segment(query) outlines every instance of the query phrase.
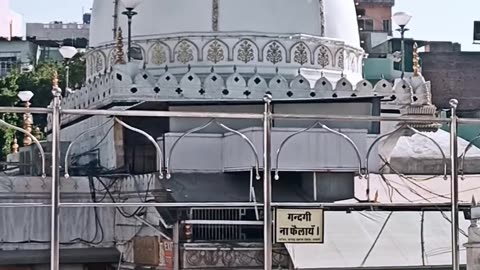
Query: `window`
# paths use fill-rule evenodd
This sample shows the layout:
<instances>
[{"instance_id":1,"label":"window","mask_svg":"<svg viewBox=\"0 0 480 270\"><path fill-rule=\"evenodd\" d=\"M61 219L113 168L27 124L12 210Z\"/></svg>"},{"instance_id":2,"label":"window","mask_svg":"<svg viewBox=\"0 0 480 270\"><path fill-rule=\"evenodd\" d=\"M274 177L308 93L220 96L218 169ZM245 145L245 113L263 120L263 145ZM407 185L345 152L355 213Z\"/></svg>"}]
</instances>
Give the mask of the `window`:
<instances>
[{"instance_id":1,"label":"window","mask_svg":"<svg viewBox=\"0 0 480 270\"><path fill-rule=\"evenodd\" d=\"M365 27L364 20L358 20L358 26L360 31L364 31Z\"/></svg>"},{"instance_id":2,"label":"window","mask_svg":"<svg viewBox=\"0 0 480 270\"><path fill-rule=\"evenodd\" d=\"M357 12L357 16L361 17L359 16L365 16L366 12L365 13L365 9L357 9L356 12Z\"/></svg>"},{"instance_id":3,"label":"window","mask_svg":"<svg viewBox=\"0 0 480 270\"><path fill-rule=\"evenodd\" d=\"M359 19L358 22L359 27L360 31L373 31L373 20L369 19Z\"/></svg>"},{"instance_id":4,"label":"window","mask_svg":"<svg viewBox=\"0 0 480 270\"><path fill-rule=\"evenodd\" d=\"M7 75L12 72L15 67L16 69L17 58L15 57L0 57L0 77L6 76Z\"/></svg>"},{"instance_id":5,"label":"window","mask_svg":"<svg viewBox=\"0 0 480 270\"><path fill-rule=\"evenodd\" d=\"M139 61L143 60L143 56L142 49L139 47L133 46L131 49L131 58L135 60L141 60Z\"/></svg>"},{"instance_id":6,"label":"window","mask_svg":"<svg viewBox=\"0 0 480 270\"><path fill-rule=\"evenodd\" d=\"M237 242L241 241L256 242L262 241L263 235L263 225L255 226L238 225L230 224L228 225L195 225L192 229L192 241L214 241L219 242L224 241ZM190 209L190 215L193 220L203 220L216 221L220 220L243 221L252 221L256 220L255 210L251 209ZM262 219L263 214L260 209L259 215Z\"/></svg>"},{"instance_id":7,"label":"window","mask_svg":"<svg viewBox=\"0 0 480 270\"><path fill-rule=\"evenodd\" d=\"M383 31L386 32L390 33L391 31L391 21L389 20L383 20Z\"/></svg>"},{"instance_id":8,"label":"window","mask_svg":"<svg viewBox=\"0 0 480 270\"><path fill-rule=\"evenodd\" d=\"M44 24L43 27L45 29L49 29L50 27L50 25L48 24Z\"/></svg>"}]
</instances>

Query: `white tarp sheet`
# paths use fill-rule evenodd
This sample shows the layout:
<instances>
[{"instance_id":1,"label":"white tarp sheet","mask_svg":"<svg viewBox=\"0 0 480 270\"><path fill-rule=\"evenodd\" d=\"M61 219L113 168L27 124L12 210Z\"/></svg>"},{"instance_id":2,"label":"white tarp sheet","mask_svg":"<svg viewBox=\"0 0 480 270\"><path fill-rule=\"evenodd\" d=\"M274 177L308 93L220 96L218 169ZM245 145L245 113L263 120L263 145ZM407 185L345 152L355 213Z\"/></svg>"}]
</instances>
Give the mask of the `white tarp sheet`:
<instances>
[{"instance_id":1,"label":"white tarp sheet","mask_svg":"<svg viewBox=\"0 0 480 270\"><path fill-rule=\"evenodd\" d=\"M355 212L351 213L339 212L325 212L325 244L287 244L286 247L292 259L295 269L307 269L359 267L373 267L430 266L447 265L451 264L451 253L450 222L439 212L425 212L423 226L423 239L422 235L422 212L396 212L391 215L375 245L373 245L390 213L386 212ZM461 232L460 236L461 250L461 264L466 263L466 252L462 245L468 240ZM461 214L460 226L463 232L467 232L469 224ZM450 212L445 212L446 217L450 218ZM424 252L422 252L422 240L424 244Z\"/></svg>"}]
</instances>

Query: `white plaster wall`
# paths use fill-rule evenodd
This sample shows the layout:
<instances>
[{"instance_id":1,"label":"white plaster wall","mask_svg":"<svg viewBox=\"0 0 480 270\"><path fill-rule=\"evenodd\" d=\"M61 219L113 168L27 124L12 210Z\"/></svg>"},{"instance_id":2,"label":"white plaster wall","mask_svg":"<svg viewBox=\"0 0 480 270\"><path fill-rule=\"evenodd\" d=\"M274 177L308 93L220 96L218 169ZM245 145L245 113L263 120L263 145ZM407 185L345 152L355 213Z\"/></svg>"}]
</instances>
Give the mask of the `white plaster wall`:
<instances>
[{"instance_id":1,"label":"white plaster wall","mask_svg":"<svg viewBox=\"0 0 480 270\"><path fill-rule=\"evenodd\" d=\"M114 21L113 17L114 13L114 1L95 0L93 4L92 11L91 23L90 34L90 47L96 47L100 43L111 41L114 39L113 31L114 27ZM124 28L125 32L128 29Z\"/></svg>"},{"instance_id":2,"label":"white plaster wall","mask_svg":"<svg viewBox=\"0 0 480 270\"><path fill-rule=\"evenodd\" d=\"M263 105L220 105L216 106L186 106L170 107L169 111L195 112L216 112L220 113L224 112L229 113L263 113ZM175 118L170 118L170 132L185 132L191 129L207 124L211 119ZM256 126L262 126L261 120L249 120L227 119L220 119L217 121L224 124L229 127L237 130ZM223 133L227 132L226 130L214 124L213 124L201 132L217 133L219 132Z\"/></svg>"},{"instance_id":3,"label":"white plaster wall","mask_svg":"<svg viewBox=\"0 0 480 270\"><path fill-rule=\"evenodd\" d=\"M177 145L172 156L170 167L170 171L185 172L199 171L206 172L238 171L257 166L253 150L243 138L230 132L219 134L192 134L182 139ZM320 129L314 129L294 137L285 144L279 159L279 168L283 171L357 171L359 167L359 161L353 147L347 141L341 137ZM259 128L248 128L240 131L250 140L255 148L260 165L262 167L263 130ZM272 159L275 165L277 151L284 140L300 129L274 128L272 136ZM358 130L346 129L341 131L354 141L360 152L362 159L366 156L367 148L367 130ZM165 143L168 155L173 144L180 134L167 134Z\"/></svg>"},{"instance_id":4,"label":"white plaster wall","mask_svg":"<svg viewBox=\"0 0 480 270\"><path fill-rule=\"evenodd\" d=\"M363 103L358 102L356 103L316 103L294 104L274 104L274 112L280 114L307 114L340 115L354 115L359 116L363 115L370 116L372 109L372 104L367 102ZM197 112L255 113L259 114L263 114L263 104L259 105L228 105L204 106L186 106L170 107L170 111ZM189 130L206 124L211 119L175 118L170 118L170 132L184 132ZM234 129L243 129L253 127L262 127L262 120L220 119L218 121ZM365 122L331 121L322 121L322 123L332 128L368 129L371 123ZM274 121L274 127L299 128L303 128L308 127L314 123L314 121L291 120L277 120ZM225 132L225 130L212 123L212 126L202 131L211 133L220 132Z\"/></svg>"},{"instance_id":5,"label":"white plaster wall","mask_svg":"<svg viewBox=\"0 0 480 270\"><path fill-rule=\"evenodd\" d=\"M165 153L167 158L169 158L172 151L169 170L174 173L175 171L190 172L199 171L203 173L212 172L223 172L222 159L222 140L223 134L193 134L179 141L172 152L173 144L184 134L178 133L170 133L165 135ZM163 145L162 140L158 144Z\"/></svg>"},{"instance_id":6,"label":"white plaster wall","mask_svg":"<svg viewBox=\"0 0 480 270\"><path fill-rule=\"evenodd\" d=\"M353 148L345 139L321 129L316 129L299 134L291 139L285 144L279 157L279 167L281 171L357 171L359 167L359 161ZM234 171L240 168L252 168L255 164L254 156L252 151L244 140L238 136L231 133L227 134L223 142L223 160L226 171ZM276 160L277 152L281 144L286 138L300 129L282 128L274 128L272 138L272 160L274 168L276 167ZM367 130L346 130L339 130L348 136L354 141L360 152L362 158L366 155L367 147ZM262 166L263 129L258 128L254 128L243 131L247 137L251 139L259 155L259 160Z\"/></svg>"},{"instance_id":7,"label":"white plaster wall","mask_svg":"<svg viewBox=\"0 0 480 270\"><path fill-rule=\"evenodd\" d=\"M25 24L24 26L23 16L18 13L14 12L15 11L10 11L10 21L12 21L12 36L17 37L22 37L24 36L24 32Z\"/></svg>"},{"instance_id":8,"label":"white plaster wall","mask_svg":"<svg viewBox=\"0 0 480 270\"><path fill-rule=\"evenodd\" d=\"M9 0L0 0L0 37L10 37L10 22L12 22L12 36L23 36L23 19L21 15L11 10L10 9L10 5Z\"/></svg>"},{"instance_id":9,"label":"white plaster wall","mask_svg":"<svg viewBox=\"0 0 480 270\"><path fill-rule=\"evenodd\" d=\"M367 102L363 103L359 102L353 103L322 103L300 104L278 104L274 105L274 109L275 113L286 114L314 114L325 115L346 116L350 115L361 116L372 116L372 104ZM331 128L369 129L370 123L366 122L333 121L325 121L321 120L320 122ZM288 120L275 120L274 127L307 127L313 124L316 121Z\"/></svg>"},{"instance_id":10,"label":"white plaster wall","mask_svg":"<svg viewBox=\"0 0 480 270\"><path fill-rule=\"evenodd\" d=\"M219 23L219 31L250 31L270 33L300 33L321 36L320 1L304 0L243 0L239 1L225 0L220 0Z\"/></svg>"}]
</instances>

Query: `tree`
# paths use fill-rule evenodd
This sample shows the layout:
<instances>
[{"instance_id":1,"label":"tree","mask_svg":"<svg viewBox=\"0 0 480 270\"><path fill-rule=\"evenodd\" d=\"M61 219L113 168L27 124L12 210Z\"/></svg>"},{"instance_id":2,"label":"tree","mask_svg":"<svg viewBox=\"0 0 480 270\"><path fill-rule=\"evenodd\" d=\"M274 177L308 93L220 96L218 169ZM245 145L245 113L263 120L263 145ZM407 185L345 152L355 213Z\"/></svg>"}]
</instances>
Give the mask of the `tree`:
<instances>
[{"instance_id":1,"label":"tree","mask_svg":"<svg viewBox=\"0 0 480 270\"><path fill-rule=\"evenodd\" d=\"M50 103L52 99L52 80L55 72L59 74L60 86L62 89L66 89L66 70L63 63L51 61L45 61L38 64L33 71L20 74L15 72L0 80L0 106L19 106L20 104L17 95L19 91L31 91L35 94L31 101L33 107L47 107ZM85 76L85 62L82 54L78 54L74 58L70 60L70 87L83 85ZM2 151L0 154L0 159L4 160L7 154L10 153L12 143L16 133L12 130L0 129L0 147ZM3 119L14 125L21 126L23 118L16 115L3 114ZM47 124L47 119L46 115L34 115L34 123L42 130ZM23 137L21 134L17 134L20 142Z\"/></svg>"},{"instance_id":2,"label":"tree","mask_svg":"<svg viewBox=\"0 0 480 270\"><path fill-rule=\"evenodd\" d=\"M17 93L18 95L18 87L17 82L18 76L17 74L13 74L0 80L0 106L15 106L18 102ZM10 151L11 145L15 136L15 132L12 130L2 126L0 126L0 158L3 160ZM19 125L19 119L16 114L2 114L2 120L14 125Z\"/></svg>"}]
</instances>

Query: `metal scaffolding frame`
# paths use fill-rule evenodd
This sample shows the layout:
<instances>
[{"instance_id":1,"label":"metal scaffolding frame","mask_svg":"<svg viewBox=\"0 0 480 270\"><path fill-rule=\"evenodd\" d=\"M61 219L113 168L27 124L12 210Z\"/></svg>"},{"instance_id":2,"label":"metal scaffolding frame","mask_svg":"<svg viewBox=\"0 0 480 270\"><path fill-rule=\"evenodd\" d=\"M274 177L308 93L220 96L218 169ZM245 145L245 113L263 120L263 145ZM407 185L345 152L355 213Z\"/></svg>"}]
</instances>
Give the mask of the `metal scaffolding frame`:
<instances>
[{"instance_id":1,"label":"metal scaffolding frame","mask_svg":"<svg viewBox=\"0 0 480 270\"><path fill-rule=\"evenodd\" d=\"M0 207L11 208L49 207L51 211L51 270L59 270L59 254L60 250L59 231L59 209L64 208L93 207L141 207L190 208L212 208L216 207L229 208L264 208L264 221L256 222L251 224L259 225L263 224L264 232L264 270L272 270L272 258L273 208L281 207L302 208L322 208L328 211L412 211L416 210L431 211L451 211L452 219L452 266L453 270L459 270L459 210L467 211L471 205L458 203L458 158L457 129L459 124L466 123L480 123L480 120L464 119L459 119L455 113L458 103L455 99L450 102L451 108L451 118L418 117L349 116L329 115L279 114L272 113L272 96L266 95L264 99L264 114L247 113L176 112L158 111L132 111L81 109L64 109L60 108L61 100L61 89L54 82L52 105L48 108L24 108L0 107L0 113L20 113L47 114L51 116L52 130L52 165L51 178L52 184L50 204L42 203L1 203ZM217 119L255 119L263 121L263 172L264 198L263 203L248 202L242 203L123 203L61 203L59 194L60 172L60 143L61 119L62 115L125 117L193 118ZM451 167L450 177L452 194L450 203L359 203L344 204L330 203L279 203L272 202L271 192L273 167L271 158L272 124L275 119L290 120L343 121L378 122L386 121L400 122L406 125L410 123L437 123L450 124L451 142L451 151L450 155ZM368 171L368 164L360 165L360 173ZM160 172L168 172L169 168L159 168ZM30 133L26 135L33 137Z\"/></svg>"}]
</instances>

